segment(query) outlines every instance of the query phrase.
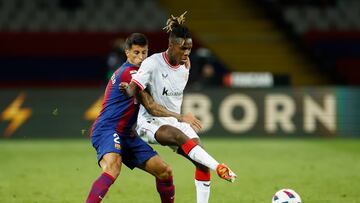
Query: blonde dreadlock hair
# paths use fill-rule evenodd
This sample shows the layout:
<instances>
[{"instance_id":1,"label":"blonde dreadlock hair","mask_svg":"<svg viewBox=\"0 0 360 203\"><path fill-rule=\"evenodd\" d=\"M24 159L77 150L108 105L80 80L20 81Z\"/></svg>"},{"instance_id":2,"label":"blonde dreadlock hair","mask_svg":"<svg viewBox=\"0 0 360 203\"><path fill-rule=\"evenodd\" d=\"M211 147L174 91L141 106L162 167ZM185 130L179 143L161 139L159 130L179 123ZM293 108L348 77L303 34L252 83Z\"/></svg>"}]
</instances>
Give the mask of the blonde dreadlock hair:
<instances>
[{"instance_id":1,"label":"blonde dreadlock hair","mask_svg":"<svg viewBox=\"0 0 360 203\"><path fill-rule=\"evenodd\" d=\"M184 25L185 21L185 15L187 12L186 10L183 14L178 17L171 15L171 17L167 20L166 25L163 29L166 30L167 33L170 33L169 38L170 39L180 38L184 39L191 38L191 34L188 28ZM182 40L182 43L184 43L184 40Z\"/></svg>"},{"instance_id":2,"label":"blonde dreadlock hair","mask_svg":"<svg viewBox=\"0 0 360 203\"><path fill-rule=\"evenodd\" d=\"M165 29L167 33L171 32L175 26L181 25L185 23L185 15L187 12L186 10L183 14L178 17L174 17L172 14L171 17L167 20L166 25L163 29L164 31Z\"/></svg>"}]
</instances>

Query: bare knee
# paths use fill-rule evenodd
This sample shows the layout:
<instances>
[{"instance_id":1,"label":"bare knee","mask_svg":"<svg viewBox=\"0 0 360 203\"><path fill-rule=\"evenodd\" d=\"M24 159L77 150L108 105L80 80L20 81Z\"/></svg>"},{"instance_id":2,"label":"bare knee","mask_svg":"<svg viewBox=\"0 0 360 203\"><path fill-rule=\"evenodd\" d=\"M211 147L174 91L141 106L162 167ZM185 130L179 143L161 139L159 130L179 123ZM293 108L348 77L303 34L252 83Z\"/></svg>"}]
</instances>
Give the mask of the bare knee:
<instances>
[{"instance_id":1,"label":"bare knee","mask_svg":"<svg viewBox=\"0 0 360 203\"><path fill-rule=\"evenodd\" d=\"M117 178L119 176L120 172L120 163L114 162L112 163L110 163L105 167L104 172L106 172L113 176L115 178Z\"/></svg>"},{"instance_id":2,"label":"bare knee","mask_svg":"<svg viewBox=\"0 0 360 203\"><path fill-rule=\"evenodd\" d=\"M157 175L156 175L158 179L170 179L168 178L172 177L172 169L169 165L165 165Z\"/></svg>"},{"instance_id":3,"label":"bare knee","mask_svg":"<svg viewBox=\"0 0 360 203\"><path fill-rule=\"evenodd\" d=\"M103 170L103 172L105 172L112 176L112 177L116 178L119 176L121 168L121 157L119 156L108 156L106 157L104 156L103 160L101 160L100 164Z\"/></svg>"}]
</instances>

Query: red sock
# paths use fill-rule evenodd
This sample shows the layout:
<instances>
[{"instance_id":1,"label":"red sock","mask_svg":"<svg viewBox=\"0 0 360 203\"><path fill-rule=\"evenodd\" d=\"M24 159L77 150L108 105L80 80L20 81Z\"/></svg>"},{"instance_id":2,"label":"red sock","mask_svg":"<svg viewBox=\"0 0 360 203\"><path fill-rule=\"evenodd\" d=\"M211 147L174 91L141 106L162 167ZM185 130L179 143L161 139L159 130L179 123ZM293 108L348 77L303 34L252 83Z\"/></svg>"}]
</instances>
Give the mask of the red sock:
<instances>
[{"instance_id":1,"label":"red sock","mask_svg":"<svg viewBox=\"0 0 360 203\"><path fill-rule=\"evenodd\" d=\"M181 148L185 153L186 155L189 154L189 153L197 144L191 139L187 140L181 147Z\"/></svg>"},{"instance_id":2,"label":"red sock","mask_svg":"<svg viewBox=\"0 0 360 203\"><path fill-rule=\"evenodd\" d=\"M93 184L87 199L86 202L87 203L97 203L101 202L101 201L107 192L109 188L113 183L115 180L115 178L105 172L101 174L101 175Z\"/></svg>"},{"instance_id":3,"label":"red sock","mask_svg":"<svg viewBox=\"0 0 360 203\"><path fill-rule=\"evenodd\" d=\"M210 172L209 170L205 171L202 170L198 168L196 168L195 175L195 179L199 181L210 181Z\"/></svg>"},{"instance_id":4,"label":"red sock","mask_svg":"<svg viewBox=\"0 0 360 203\"><path fill-rule=\"evenodd\" d=\"M156 187L161 199L161 203L174 203L175 195L175 187L173 184L173 179L171 176L169 179L165 179L163 180L156 178Z\"/></svg>"}]
</instances>

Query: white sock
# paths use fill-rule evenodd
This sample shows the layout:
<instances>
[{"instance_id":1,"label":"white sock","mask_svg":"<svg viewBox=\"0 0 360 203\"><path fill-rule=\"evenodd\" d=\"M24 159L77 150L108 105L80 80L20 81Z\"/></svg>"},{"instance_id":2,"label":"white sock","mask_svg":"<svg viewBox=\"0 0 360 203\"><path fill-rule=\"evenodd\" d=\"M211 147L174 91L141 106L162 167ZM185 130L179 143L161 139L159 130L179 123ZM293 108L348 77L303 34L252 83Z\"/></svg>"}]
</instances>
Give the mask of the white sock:
<instances>
[{"instance_id":1,"label":"white sock","mask_svg":"<svg viewBox=\"0 0 360 203\"><path fill-rule=\"evenodd\" d=\"M212 157L201 147L198 145L191 149L191 150L188 154L189 157L193 160L215 171L219 163Z\"/></svg>"},{"instance_id":2,"label":"white sock","mask_svg":"<svg viewBox=\"0 0 360 203\"><path fill-rule=\"evenodd\" d=\"M195 179L196 192L197 198L197 203L208 203L210 194L210 181L203 181L197 180Z\"/></svg>"}]
</instances>

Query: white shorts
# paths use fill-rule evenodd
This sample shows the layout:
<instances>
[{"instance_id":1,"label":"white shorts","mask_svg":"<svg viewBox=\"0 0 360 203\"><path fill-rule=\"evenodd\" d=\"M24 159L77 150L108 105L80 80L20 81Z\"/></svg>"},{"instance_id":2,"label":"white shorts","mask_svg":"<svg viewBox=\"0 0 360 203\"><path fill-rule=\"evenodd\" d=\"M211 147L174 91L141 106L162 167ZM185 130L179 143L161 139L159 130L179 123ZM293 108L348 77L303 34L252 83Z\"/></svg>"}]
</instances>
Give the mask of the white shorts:
<instances>
[{"instance_id":1,"label":"white shorts","mask_svg":"<svg viewBox=\"0 0 360 203\"><path fill-rule=\"evenodd\" d=\"M174 127L180 130L187 136L191 139L194 138L200 138L197 134L190 125L190 124L184 122L180 122L176 119L172 117L154 117L150 119L141 118L143 119L138 119L138 121L136 129L137 134L146 142L152 144L159 144L155 138L155 134L160 127L164 125L169 125Z\"/></svg>"}]
</instances>

